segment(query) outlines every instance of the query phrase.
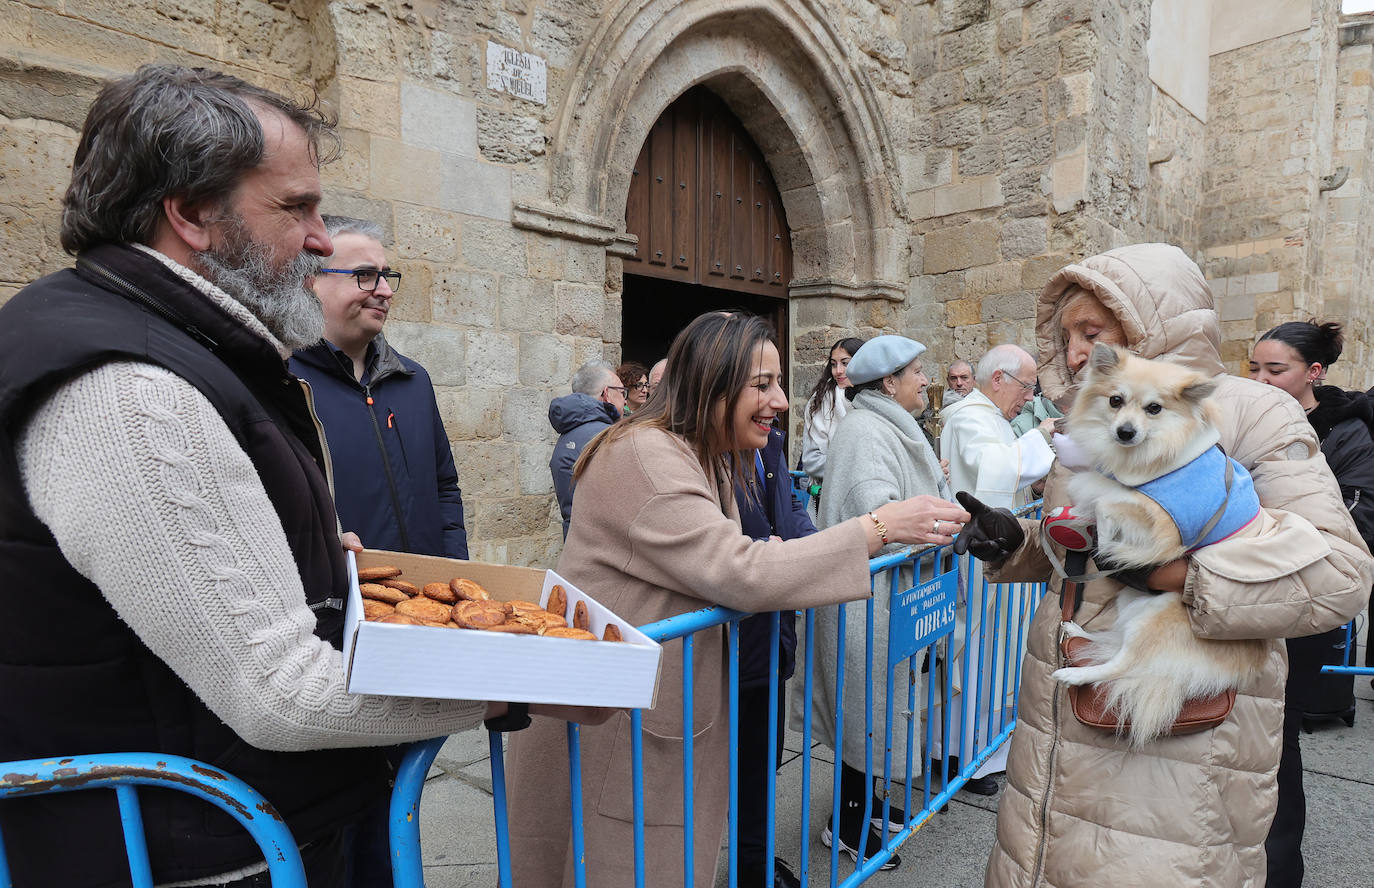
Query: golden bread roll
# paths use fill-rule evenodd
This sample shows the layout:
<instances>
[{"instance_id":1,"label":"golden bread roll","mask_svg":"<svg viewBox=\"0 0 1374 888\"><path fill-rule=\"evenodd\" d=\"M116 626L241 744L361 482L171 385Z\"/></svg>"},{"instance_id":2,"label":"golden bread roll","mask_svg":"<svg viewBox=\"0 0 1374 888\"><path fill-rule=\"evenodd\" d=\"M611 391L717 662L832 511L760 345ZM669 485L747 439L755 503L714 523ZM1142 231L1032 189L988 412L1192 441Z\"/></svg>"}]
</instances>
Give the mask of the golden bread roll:
<instances>
[{"instance_id":1,"label":"golden bread roll","mask_svg":"<svg viewBox=\"0 0 1374 888\"><path fill-rule=\"evenodd\" d=\"M508 613L514 614L525 613L548 613L539 605L532 602L520 600L513 600L504 603L509 606Z\"/></svg>"},{"instance_id":2,"label":"golden bread roll","mask_svg":"<svg viewBox=\"0 0 1374 888\"><path fill-rule=\"evenodd\" d=\"M524 623L510 622L482 628L486 631L514 634L534 635L538 634L535 628Z\"/></svg>"},{"instance_id":3,"label":"golden bread roll","mask_svg":"<svg viewBox=\"0 0 1374 888\"><path fill-rule=\"evenodd\" d=\"M584 601L579 600L574 607L574 612L572 622L573 627L583 630L589 630L590 625L588 609Z\"/></svg>"},{"instance_id":4,"label":"golden bread roll","mask_svg":"<svg viewBox=\"0 0 1374 888\"><path fill-rule=\"evenodd\" d=\"M443 583L438 582L426 584L421 591L423 595L433 600L445 603L451 605L455 603L459 600L448 583Z\"/></svg>"},{"instance_id":5,"label":"golden bread roll","mask_svg":"<svg viewBox=\"0 0 1374 888\"><path fill-rule=\"evenodd\" d=\"M378 584L404 592L408 597L414 597L419 594L419 590L414 584L407 581L393 578L377 580Z\"/></svg>"},{"instance_id":6,"label":"golden bread roll","mask_svg":"<svg viewBox=\"0 0 1374 888\"><path fill-rule=\"evenodd\" d=\"M392 566L379 566L377 567L358 568L358 576L359 582L368 582L400 576L403 572L400 568Z\"/></svg>"},{"instance_id":7,"label":"golden bread roll","mask_svg":"<svg viewBox=\"0 0 1374 888\"><path fill-rule=\"evenodd\" d=\"M385 602L365 598L362 603L363 605L364 620L375 620L395 612L394 606Z\"/></svg>"},{"instance_id":8,"label":"golden bread roll","mask_svg":"<svg viewBox=\"0 0 1374 888\"><path fill-rule=\"evenodd\" d=\"M547 630L544 634L545 637L552 637L588 640L597 640L596 636L590 631L574 627L561 627Z\"/></svg>"},{"instance_id":9,"label":"golden bread roll","mask_svg":"<svg viewBox=\"0 0 1374 888\"><path fill-rule=\"evenodd\" d=\"M485 629L501 625L506 621L506 613L499 603L487 601L460 601L451 608L451 620L462 628L473 629Z\"/></svg>"},{"instance_id":10,"label":"golden bread roll","mask_svg":"<svg viewBox=\"0 0 1374 888\"><path fill-rule=\"evenodd\" d=\"M605 628L603 634L603 641L609 641L620 642L624 640L619 629L615 624L608 623Z\"/></svg>"},{"instance_id":11,"label":"golden bread roll","mask_svg":"<svg viewBox=\"0 0 1374 888\"><path fill-rule=\"evenodd\" d=\"M422 621L413 617L398 613L392 613L379 618L376 622L383 623L409 625L423 625Z\"/></svg>"},{"instance_id":12,"label":"golden bread roll","mask_svg":"<svg viewBox=\"0 0 1374 888\"><path fill-rule=\"evenodd\" d=\"M566 618L568 601L566 592L561 585L555 584L551 588L546 609L551 613L559 615Z\"/></svg>"},{"instance_id":13,"label":"golden bread roll","mask_svg":"<svg viewBox=\"0 0 1374 888\"><path fill-rule=\"evenodd\" d=\"M396 604L396 612L423 620L441 623L446 622L450 619L451 610L450 606L421 596L413 599L407 599Z\"/></svg>"},{"instance_id":14,"label":"golden bread roll","mask_svg":"<svg viewBox=\"0 0 1374 888\"><path fill-rule=\"evenodd\" d=\"M462 578L452 578L449 585L458 599L473 601L481 601L490 600L491 596L486 589L474 581Z\"/></svg>"},{"instance_id":15,"label":"golden bread roll","mask_svg":"<svg viewBox=\"0 0 1374 888\"><path fill-rule=\"evenodd\" d=\"M424 625L439 628L460 628L455 626L449 621L421 620L420 622Z\"/></svg>"},{"instance_id":16,"label":"golden bread roll","mask_svg":"<svg viewBox=\"0 0 1374 888\"><path fill-rule=\"evenodd\" d=\"M373 583L360 583L359 590L363 598L394 604L409 600L409 596L399 590Z\"/></svg>"}]
</instances>

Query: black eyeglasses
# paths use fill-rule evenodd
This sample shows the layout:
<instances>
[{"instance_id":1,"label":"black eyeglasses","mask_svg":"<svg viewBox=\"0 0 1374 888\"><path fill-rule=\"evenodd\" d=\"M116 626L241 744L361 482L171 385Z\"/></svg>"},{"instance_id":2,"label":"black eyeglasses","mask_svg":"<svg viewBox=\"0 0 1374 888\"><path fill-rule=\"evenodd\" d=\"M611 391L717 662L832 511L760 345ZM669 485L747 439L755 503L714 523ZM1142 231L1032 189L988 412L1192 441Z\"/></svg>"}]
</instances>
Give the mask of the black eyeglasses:
<instances>
[{"instance_id":1,"label":"black eyeglasses","mask_svg":"<svg viewBox=\"0 0 1374 888\"><path fill-rule=\"evenodd\" d=\"M615 391L619 392L622 397L626 396L627 388L623 386L606 386L604 390L611 391Z\"/></svg>"},{"instance_id":2,"label":"black eyeglasses","mask_svg":"<svg viewBox=\"0 0 1374 888\"><path fill-rule=\"evenodd\" d=\"M649 390L649 384L646 382L641 382L634 384L634 388L638 390L645 391Z\"/></svg>"},{"instance_id":3,"label":"black eyeglasses","mask_svg":"<svg viewBox=\"0 0 1374 888\"><path fill-rule=\"evenodd\" d=\"M389 270L380 270L367 268L349 269L321 268L318 273L350 275L354 277L360 290L371 292L375 291L381 279L385 278L392 293L398 292L402 276L400 272Z\"/></svg>"}]
</instances>

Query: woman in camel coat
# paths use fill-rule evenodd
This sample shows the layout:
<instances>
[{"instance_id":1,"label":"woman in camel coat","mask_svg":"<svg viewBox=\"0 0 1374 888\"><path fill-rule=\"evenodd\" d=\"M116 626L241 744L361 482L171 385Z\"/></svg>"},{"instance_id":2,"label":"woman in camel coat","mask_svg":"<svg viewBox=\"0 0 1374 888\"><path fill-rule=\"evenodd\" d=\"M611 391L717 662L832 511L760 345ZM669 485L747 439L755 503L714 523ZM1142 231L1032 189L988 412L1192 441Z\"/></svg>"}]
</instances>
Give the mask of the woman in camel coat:
<instances>
[{"instance_id":1,"label":"woman in camel coat","mask_svg":"<svg viewBox=\"0 0 1374 888\"><path fill-rule=\"evenodd\" d=\"M1073 717L1064 688L1049 676L1060 664L1058 581L1036 612L1022 669L1018 715L986 884L995 888L1079 888L1090 885L1136 888L1167 886L1262 886L1265 882L1264 841L1275 806L1286 671L1283 637L1320 633L1346 621L1365 605L1373 568L1310 426L1292 398L1268 385L1226 375L1220 356L1219 323L1206 282L1197 266L1173 245L1146 244L1120 248L1063 269L1050 280L1038 305L1039 378L1047 396L1061 402L1076 382L1094 342L1122 345L1146 359L1165 356L1216 378L1222 448L1250 471L1261 503L1261 532L1252 537L1224 540L1157 569L1149 575L1149 588L1181 592L1196 635L1218 639L1268 639L1268 660L1261 674L1241 688L1227 721L1210 731L1157 740L1136 752L1117 734L1083 726ZM999 582L1043 579L1051 574L1036 523L1023 521L1024 542L1004 559L986 549L1000 566L988 571ZM1075 620L1091 633L1113 624L1118 581L1106 577L1086 583ZM1065 503L1071 445L1061 444L1045 490L1046 511ZM976 543L984 515L967 532Z\"/></svg>"},{"instance_id":2,"label":"woman in camel coat","mask_svg":"<svg viewBox=\"0 0 1374 888\"><path fill-rule=\"evenodd\" d=\"M796 541L754 541L741 532L733 487L753 464L752 450L765 446L773 418L787 408L777 350L764 323L753 315L717 313L700 316L678 336L670 351L662 391L651 404L595 439L579 461L577 507L557 571L636 626L717 604L746 611L810 608L868 595L868 558L886 542L949 542L967 516L959 507L930 496L895 502L825 531ZM539 717L530 728L511 737L510 820L514 884L526 888L573 885L568 766L564 723ZM646 871L654 888L683 885L683 799L682 642L665 644L657 707L643 715ZM609 888L634 884L630 718L620 711L601 726L581 729L586 884ZM728 703L725 628L697 632L694 650L694 884L711 886L728 810Z\"/></svg>"}]
</instances>

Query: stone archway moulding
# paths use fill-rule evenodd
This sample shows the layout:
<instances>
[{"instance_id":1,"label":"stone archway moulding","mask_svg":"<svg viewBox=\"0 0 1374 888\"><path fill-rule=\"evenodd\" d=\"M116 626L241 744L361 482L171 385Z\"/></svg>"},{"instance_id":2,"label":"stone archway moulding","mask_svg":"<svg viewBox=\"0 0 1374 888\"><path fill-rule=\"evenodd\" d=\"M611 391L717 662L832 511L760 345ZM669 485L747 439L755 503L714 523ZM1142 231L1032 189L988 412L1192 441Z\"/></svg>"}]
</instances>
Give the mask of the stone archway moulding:
<instances>
[{"instance_id":1,"label":"stone archway moulding","mask_svg":"<svg viewBox=\"0 0 1374 888\"><path fill-rule=\"evenodd\" d=\"M707 0L626 0L608 9L578 61L552 133L551 169L547 199L516 201L513 225L623 251L635 242L624 230L623 212L631 170L647 133L662 111L689 87L703 83L722 96L761 148L777 182L794 236L794 276L789 295L904 300L906 291L904 227L891 140L870 83L852 63L848 51L814 0L758 0L736 3Z\"/></svg>"}]
</instances>

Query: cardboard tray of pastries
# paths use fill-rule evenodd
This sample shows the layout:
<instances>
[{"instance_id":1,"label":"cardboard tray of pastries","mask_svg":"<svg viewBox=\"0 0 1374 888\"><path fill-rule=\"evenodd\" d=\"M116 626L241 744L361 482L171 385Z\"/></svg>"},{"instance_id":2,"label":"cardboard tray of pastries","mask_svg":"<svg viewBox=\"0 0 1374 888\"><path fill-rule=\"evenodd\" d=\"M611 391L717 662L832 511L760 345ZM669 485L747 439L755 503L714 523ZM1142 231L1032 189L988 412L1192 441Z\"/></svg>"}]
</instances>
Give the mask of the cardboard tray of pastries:
<instances>
[{"instance_id":1,"label":"cardboard tray of pastries","mask_svg":"<svg viewBox=\"0 0 1374 888\"><path fill-rule=\"evenodd\" d=\"M346 609L343 652L350 693L638 708L652 708L656 700L661 647L553 571L375 550L347 554L350 586Z\"/></svg>"}]
</instances>

